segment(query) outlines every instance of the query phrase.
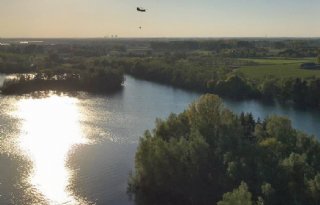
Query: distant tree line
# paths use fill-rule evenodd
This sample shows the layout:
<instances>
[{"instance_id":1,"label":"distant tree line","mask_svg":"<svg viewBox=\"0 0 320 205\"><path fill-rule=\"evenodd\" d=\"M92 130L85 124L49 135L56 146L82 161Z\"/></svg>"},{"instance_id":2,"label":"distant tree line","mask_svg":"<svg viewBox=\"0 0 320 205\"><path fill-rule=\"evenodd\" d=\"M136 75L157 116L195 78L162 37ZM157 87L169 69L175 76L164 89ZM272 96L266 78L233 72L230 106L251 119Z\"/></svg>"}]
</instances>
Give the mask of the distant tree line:
<instances>
[{"instance_id":1,"label":"distant tree line","mask_svg":"<svg viewBox=\"0 0 320 205\"><path fill-rule=\"evenodd\" d=\"M30 57L26 55L18 54L14 53L0 52L0 73L4 73L8 74L13 73L27 73L35 70L35 68L32 64L31 61L31 57Z\"/></svg>"},{"instance_id":2,"label":"distant tree line","mask_svg":"<svg viewBox=\"0 0 320 205\"><path fill-rule=\"evenodd\" d=\"M82 85L75 85L79 82L73 78L80 73L82 83L85 75L92 76L97 73L94 68L124 71L128 74L140 78L172 85L183 88L218 94L222 96L237 99L257 98L270 101L277 100L285 103L290 102L300 106L307 106L320 107L319 79L282 79L278 77L267 77L258 81L247 78L234 72L239 66L249 64L237 58L281 56L290 57L319 56L320 41L316 39L269 39L217 39L153 40L132 40L128 39L118 40L89 39L85 40L49 40L54 44L22 45L0 46L0 73L39 73L39 75L50 72L57 74L67 73L69 82L68 81L58 83L67 87L89 87ZM139 50L150 49L143 54L139 54ZM138 53L134 55L134 51L128 51L137 49ZM49 81L53 84L58 81Z\"/></svg>"},{"instance_id":3,"label":"distant tree line","mask_svg":"<svg viewBox=\"0 0 320 205\"><path fill-rule=\"evenodd\" d=\"M298 106L306 106L320 108L320 78L314 78L305 79L299 78L282 78L270 76L263 79L254 81L234 72L235 67L242 63L233 58L213 57L211 56L207 57L199 56L198 59L195 55L177 56L173 55L165 57L141 58L131 60L105 61L106 65L111 65L123 68L125 72L136 77L149 80L172 85L187 89L197 90L203 92L215 93L221 96L236 99L260 99L271 102L275 100L284 103L292 103Z\"/></svg>"},{"instance_id":4,"label":"distant tree line","mask_svg":"<svg viewBox=\"0 0 320 205\"><path fill-rule=\"evenodd\" d=\"M263 80L259 85L259 90L263 99L269 101L275 99L279 100L281 102L292 102L298 106L304 106L320 108L320 79L318 78L304 79L300 78L282 79L278 79L274 77L270 77Z\"/></svg>"},{"instance_id":5,"label":"distant tree line","mask_svg":"<svg viewBox=\"0 0 320 205\"><path fill-rule=\"evenodd\" d=\"M135 171L130 178L128 190L134 197L136 203L140 205L148 204L205 205L209 204L228 205L273 205L294 204L298 205L313 204L320 204L320 144L316 138L307 135L292 128L290 120L282 117L272 116L262 121L253 119L251 114L236 115L224 107L220 98L214 95L203 95L198 101L190 105L188 109L179 115L171 114L167 120L156 120L156 127L152 132L146 131L139 144L135 159Z\"/></svg>"},{"instance_id":6,"label":"distant tree line","mask_svg":"<svg viewBox=\"0 0 320 205\"><path fill-rule=\"evenodd\" d=\"M210 39L206 40L187 40L165 41L151 42L150 47L156 52L182 52L180 51L188 52L196 50L200 50L209 51L217 54L221 54L227 57L243 58L250 57L270 57L274 56L291 57L316 57L320 52L320 40L305 40L299 39L295 40L275 39L265 40L267 39Z\"/></svg>"},{"instance_id":7,"label":"distant tree line","mask_svg":"<svg viewBox=\"0 0 320 205\"><path fill-rule=\"evenodd\" d=\"M208 55L210 56L192 54L188 55L181 53L174 54L169 54L162 57L144 58L140 58L127 62L124 66L125 72L136 77L163 83L169 84L180 87L190 89L202 91L208 91L208 83L212 81L217 81L222 78L223 78L234 69L233 66L239 63L238 60L230 58L223 58L218 56Z\"/></svg>"},{"instance_id":8,"label":"distant tree line","mask_svg":"<svg viewBox=\"0 0 320 205\"><path fill-rule=\"evenodd\" d=\"M116 91L121 88L124 78L122 71L111 69L101 69L97 68L84 71L70 72L59 72L51 70L38 72L34 74L21 74L12 79L6 79L3 84L1 91L4 94L20 94L31 93L37 91L47 91L51 90L56 91L83 91L103 93Z\"/></svg>"}]
</instances>

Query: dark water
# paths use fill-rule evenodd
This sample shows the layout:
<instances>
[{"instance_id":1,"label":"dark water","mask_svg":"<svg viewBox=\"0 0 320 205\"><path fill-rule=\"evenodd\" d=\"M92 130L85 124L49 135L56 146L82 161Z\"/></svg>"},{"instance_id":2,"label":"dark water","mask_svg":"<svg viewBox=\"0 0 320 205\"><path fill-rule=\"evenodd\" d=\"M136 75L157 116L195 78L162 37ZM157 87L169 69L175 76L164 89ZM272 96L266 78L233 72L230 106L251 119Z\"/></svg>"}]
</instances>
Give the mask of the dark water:
<instances>
[{"instance_id":1,"label":"dark water","mask_svg":"<svg viewBox=\"0 0 320 205\"><path fill-rule=\"evenodd\" d=\"M81 114L80 118L68 117L67 109L58 114L59 109L53 113L60 115L67 122L78 119L80 126L71 124L74 128L61 135L60 142L73 135L72 132L77 132L77 129L81 130L81 137L88 140L84 143L80 143L76 140L72 143L64 162L66 168L71 174L67 176L62 175L68 180L68 185L66 191L71 197L52 198L39 188L41 194L48 199L46 203L53 204L77 204L86 202L99 204L122 205L133 204L127 196L126 191L128 176L134 165L134 156L139 138L146 129L153 129L155 118L166 118L171 112L180 113L193 101L199 97L200 93L189 92L167 86L139 80L126 76L125 86L123 90L111 96L103 96L83 94L62 99L74 106ZM252 112L256 118L263 118L268 115L273 114L287 115L292 121L294 126L310 134L320 136L320 112L302 110L276 105L267 105L254 101L247 101L237 102L225 100L226 106L236 112ZM11 111L18 110L19 101L24 101L30 97L0 97L0 143L13 145L18 139L25 137L14 137L21 132L21 124L38 116L31 112L31 119L11 115ZM22 106L22 112L28 112L28 109L33 109L31 105L35 105L35 109L48 104L36 101L27 106ZM0 184L0 194L7 197L6 189ZM39 117L44 125L54 118L46 119L40 115ZM40 133L32 131L31 123L26 123L30 127L27 131L32 139L32 133ZM9 152L7 146L0 146L3 152ZM59 126L58 121L51 121L54 125ZM53 98L59 103L60 97ZM53 148L52 152L60 151ZM0 168L0 183L1 179L1 166ZM54 182L46 182L42 184L48 184ZM35 188L37 191L37 184L35 183ZM46 112L45 106L42 111ZM29 195L34 193L34 189Z\"/></svg>"},{"instance_id":2,"label":"dark water","mask_svg":"<svg viewBox=\"0 0 320 205\"><path fill-rule=\"evenodd\" d=\"M236 101L224 100L226 106L236 113L247 112L251 112L256 119L263 119L268 116L273 115L277 115L284 116L290 119L292 122L293 127L306 133L310 135L314 135L320 138L320 110L297 108L281 105L276 103L274 104L267 104L259 102L252 100L238 102Z\"/></svg>"}]
</instances>

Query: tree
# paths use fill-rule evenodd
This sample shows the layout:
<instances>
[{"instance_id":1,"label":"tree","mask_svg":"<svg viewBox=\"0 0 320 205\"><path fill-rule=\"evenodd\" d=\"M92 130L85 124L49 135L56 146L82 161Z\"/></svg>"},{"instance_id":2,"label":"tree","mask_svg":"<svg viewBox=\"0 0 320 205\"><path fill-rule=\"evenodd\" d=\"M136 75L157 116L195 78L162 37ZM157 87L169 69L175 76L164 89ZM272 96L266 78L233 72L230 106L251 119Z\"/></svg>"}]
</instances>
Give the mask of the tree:
<instances>
[{"instance_id":1,"label":"tree","mask_svg":"<svg viewBox=\"0 0 320 205\"><path fill-rule=\"evenodd\" d=\"M249 97L251 97L255 95L255 91L254 90L251 86L246 79L244 79L237 75L232 75L228 77L227 78L227 79L222 81L218 81L217 86L216 84L215 91L219 94L221 94L225 96L237 99L243 99Z\"/></svg>"},{"instance_id":2,"label":"tree","mask_svg":"<svg viewBox=\"0 0 320 205\"><path fill-rule=\"evenodd\" d=\"M319 204L320 202L320 173L319 173L313 178L315 179L310 180L308 183L308 188L310 197L312 198L315 204Z\"/></svg>"},{"instance_id":3,"label":"tree","mask_svg":"<svg viewBox=\"0 0 320 205\"><path fill-rule=\"evenodd\" d=\"M248 191L248 187L246 183L245 182L241 182L240 186L236 189L235 189L231 192L226 193L223 195L223 199L216 204L218 205L253 205L252 196L252 194Z\"/></svg>"},{"instance_id":4,"label":"tree","mask_svg":"<svg viewBox=\"0 0 320 205\"><path fill-rule=\"evenodd\" d=\"M306 102L308 91L307 83L306 81L299 78L298 78L294 81L292 89L292 95L293 101L298 105L304 105Z\"/></svg>"},{"instance_id":5,"label":"tree","mask_svg":"<svg viewBox=\"0 0 320 205\"><path fill-rule=\"evenodd\" d=\"M271 78L271 79L264 80L264 82L262 84L260 89L263 97L265 101L266 100L271 101L279 96L280 90L278 84L277 86L277 81L275 79Z\"/></svg>"}]
</instances>

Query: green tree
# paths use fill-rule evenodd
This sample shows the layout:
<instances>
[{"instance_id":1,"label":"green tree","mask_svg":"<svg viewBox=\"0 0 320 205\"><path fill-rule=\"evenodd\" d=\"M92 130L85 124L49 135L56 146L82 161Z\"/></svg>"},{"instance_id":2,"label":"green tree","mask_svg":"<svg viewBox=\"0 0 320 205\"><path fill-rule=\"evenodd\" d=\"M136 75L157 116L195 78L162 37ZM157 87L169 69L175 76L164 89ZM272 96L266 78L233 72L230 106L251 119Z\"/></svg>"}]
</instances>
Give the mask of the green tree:
<instances>
[{"instance_id":1,"label":"green tree","mask_svg":"<svg viewBox=\"0 0 320 205\"><path fill-rule=\"evenodd\" d=\"M243 182L241 182L240 186L236 189L235 189L231 192L226 193L223 195L223 199L216 204L218 205L253 205L252 196L253 195L249 192L247 184Z\"/></svg>"},{"instance_id":2,"label":"green tree","mask_svg":"<svg viewBox=\"0 0 320 205\"><path fill-rule=\"evenodd\" d=\"M264 100L268 100L271 101L279 96L280 90L279 86L277 84L277 80L273 79L270 79L264 80L260 87L260 90L264 99Z\"/></svg>"},{"instance_id":3,"label":"green tree","mask_svg":"<svg viewBox=\"0 0 320 205\"><path fill-rule=\"evenodd\" d=\"M312 199L314 203L315 204L319 204L320 202L320 173L319 173L313 178L315 179L311 179L308 183L308 186L309 194Z\"/></svg>"}]
</instances>

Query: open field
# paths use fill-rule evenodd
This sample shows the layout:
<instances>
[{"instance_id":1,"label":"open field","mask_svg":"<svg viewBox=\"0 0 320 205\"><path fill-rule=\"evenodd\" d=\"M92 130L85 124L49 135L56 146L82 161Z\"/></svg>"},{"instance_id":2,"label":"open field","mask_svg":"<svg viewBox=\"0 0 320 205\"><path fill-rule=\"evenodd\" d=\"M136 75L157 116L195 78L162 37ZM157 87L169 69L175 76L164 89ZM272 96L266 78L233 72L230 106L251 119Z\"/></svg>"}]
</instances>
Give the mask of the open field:
<instances>
[{"instance_id":1,"label":"open field","mask_svg":"<svg viewBox=\"0 0 320 205\"><path fill-rule=\"evenodd\" d=\"M298 64L309 62L315 62L316 59L314 58L288 58L275 57L271 58L241 58L238 60L244 61L257 63L265 65L272 65L289 64L295 64L300 63Z\"/></svg>"},{"instance_id":2,"label":"open field","mask_svg":"<svg viewBox=\"0 0 320 205\"><path fill-rule=\"evenodd\" d=\"M259 59L239 59L239 60L248 62L248 65L243 66L234 72L245 74L246 77L257 80L269 76L274 76L280 78L298 78L296 77L305 78L320 77L320 70L312 70L300 69L300 64L308 62L315 62L314 58L263 58ZM255 63L258 65L250 65L250 63Z\"/></svg>"}]
</instances>

